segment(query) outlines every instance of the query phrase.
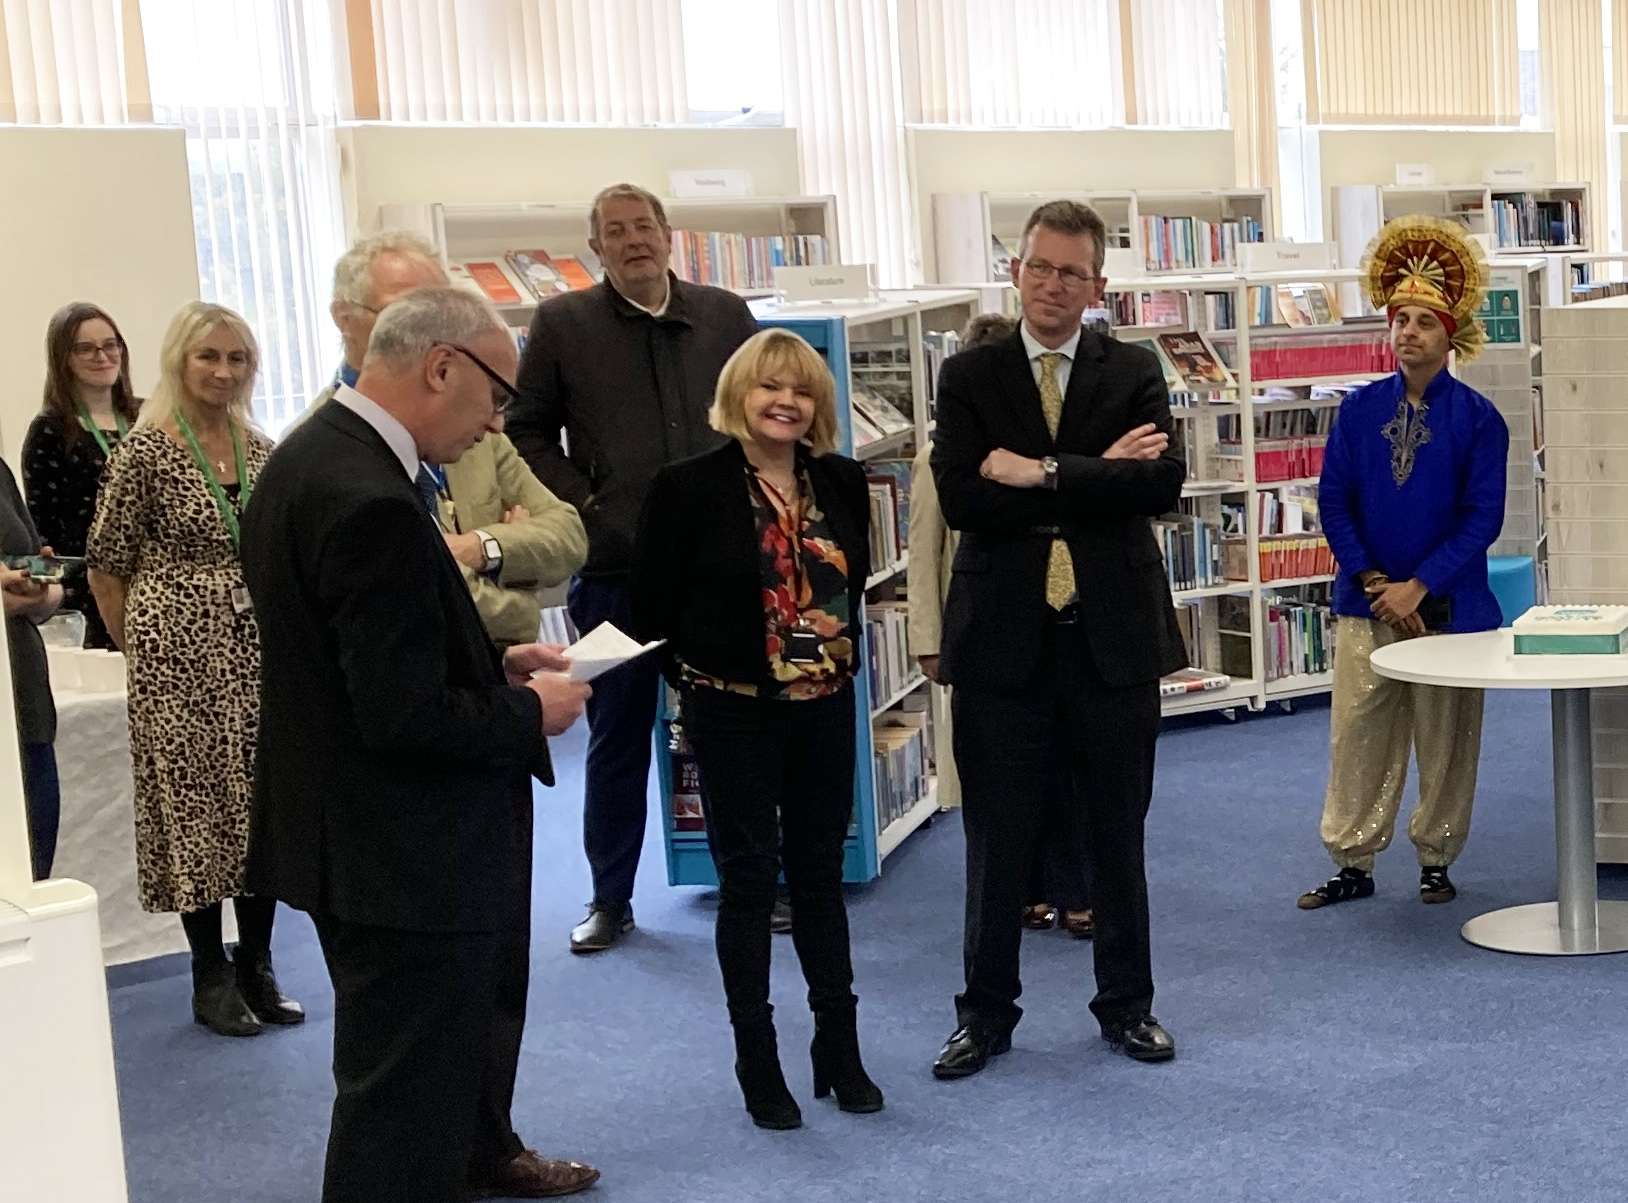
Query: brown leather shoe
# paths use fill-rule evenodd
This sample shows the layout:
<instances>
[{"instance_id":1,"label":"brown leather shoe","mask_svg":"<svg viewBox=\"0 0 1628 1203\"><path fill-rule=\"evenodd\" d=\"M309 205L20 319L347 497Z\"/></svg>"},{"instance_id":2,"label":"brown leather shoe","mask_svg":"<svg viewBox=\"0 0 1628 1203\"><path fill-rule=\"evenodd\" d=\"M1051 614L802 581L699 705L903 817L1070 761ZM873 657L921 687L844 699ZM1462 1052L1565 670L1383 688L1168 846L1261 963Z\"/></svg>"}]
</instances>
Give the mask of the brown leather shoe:
<instances>
[{"instance_id":1,"label":"brown leather shoe","mask_svg":"<svg viewBox=\"0 0 1628 1203\"><path fill-rule=\"evenodd\" d=\"M1057 910L1048 903L1041 903L1030 904L1025 908L1022 921L1025 928L1032 930L1047 930L1052 927L1057 917Z\"/></svg>"},{"instance_id":2,"label":"brown leather shoe","mask_svg":"<svg viewBox=\"0 0 1628 1203\"><path fill-rule=\"evenodd\" d=\"M1060 913L1059 924L1060 928L1077 939L1088 940L1094 938L1094 915L1092 910L1088 908L1080 910L1064 910Z\"/></svg>"},{"instance_id":3,"label":"brown leather shoe","mask_svg":"<svg viewBox=\"0 0 1628 1203\"><path fill-rule=\"evenodd\" d=\"M473 1199L500 1198L547 1198L577 1193L593 1185L600 1178L600 1170L571 1161L544 1158L531 1149L525 1149L502 1168L492 1180L472 1185L469 1197Z\"/></svg>"}]
</instances>

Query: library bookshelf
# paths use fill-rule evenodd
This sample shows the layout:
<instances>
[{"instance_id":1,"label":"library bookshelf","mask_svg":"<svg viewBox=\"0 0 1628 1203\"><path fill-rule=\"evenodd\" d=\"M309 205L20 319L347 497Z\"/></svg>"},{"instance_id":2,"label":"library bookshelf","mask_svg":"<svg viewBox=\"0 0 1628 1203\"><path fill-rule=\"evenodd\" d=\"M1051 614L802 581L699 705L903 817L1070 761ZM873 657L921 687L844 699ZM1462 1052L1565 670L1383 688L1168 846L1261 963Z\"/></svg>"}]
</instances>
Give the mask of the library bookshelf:
<instances>
[{"instance_id":1,"label":"library bookshelf","mask_svg":"<svg viewBox=\"0 0 1628 1203\"><path fill-rule=\"evenodd\" d=\"M1231 247L1239 241L1270 241L1273 233L1269 189L1202 189L1198 190L1112 190L1008 193L976 192L935 193L931 200L937 281L962 285L996 283L1009 278L1003 261L1015 253L1026 218L1040 203L1067 198L1089 205L1104 219L1108 232L1109 275L1187 274L1196 271L1228 272L1234 269ZM1214 246L1206 242L1205 233L1214 233Z\"/></svg>"},{"instance_id":2,"label":"library bookshelf","mask_svg":"<svg viewBox=\"0 0 1628 1203\"><path fill-rule=\"evenodd\" d=\"M797 197L675 198L662 200L674 237L673 270L683 279L729 287L749 297L772 294L772 268L777 254L788 263L797 252L818 253L821 262L835 260L837 244L836 205L833 196ZM588 245L590 201L543 201L475 204L390 204L380 206L380 228L413 230L430 239L450 269L473 262L494 262L509 278L515 299L495 302L511 326L526 323L537 301L504 258L509 252L539 249L554 257L593 263Z\"/></svg>"},{"instance_id":3,"label":"library bookshelf","mask_svg":"<svg viewBox=\"0 0 1628 1203\"><path fill-rule=\"evenodd\" d=\"M888 856L939 809L931 767L934 698L906 643L904 583L908 549L905 536L911 460L932 430L938 362L955 346L953 337L980 308L977 291L920 289L880 293L866 301L791 304L767 298L751 302L760 327L786 327L806 339L826 360L836 381L840 452L861 461L872 480L872 571L862 625L864 670L856 678L856 762L853 817L845 849L844 880L858 883L876 878ZM655 734L669 884L716 884L691 760L680 739L675 749L672 725L674 697L666 693ZM898 430L880 430L873 418L880 403L893 411L881 416Z\"/></svg>"}]
</instances>

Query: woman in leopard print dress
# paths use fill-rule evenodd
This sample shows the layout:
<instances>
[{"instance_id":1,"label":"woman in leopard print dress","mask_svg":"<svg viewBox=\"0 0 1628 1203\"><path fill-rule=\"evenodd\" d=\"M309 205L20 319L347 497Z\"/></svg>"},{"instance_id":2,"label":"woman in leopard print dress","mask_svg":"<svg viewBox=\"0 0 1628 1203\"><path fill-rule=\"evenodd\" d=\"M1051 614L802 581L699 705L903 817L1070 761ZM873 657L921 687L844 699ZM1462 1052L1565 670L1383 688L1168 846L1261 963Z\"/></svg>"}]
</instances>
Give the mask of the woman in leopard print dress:
<instances>
[{"instance_id":1,"label":"woman in leopard print dress","mask_svg":"<svg viewBox=\"0 0 1628 1203\"><path fill-rule=\"evenodd\" d=\"M298 1023L302 1009L281 995L270 967L270 943L275 900L242 896L251 780L258 718L259 652L256 623L247 601L238 553L238 517L273 446L254 426L250 401L259 360L255 337L237 313L216 305L193 301L172 319L161 353L161 379L132 430L109 458L87 547L90 583L111 635L126 654L139 887L147 911L179 911L193 955L194 1018L222 1035L257 1035L263 1023ZM230 962L222 945L222 900L232 897L240 938Z\"/></svg>"}]
</instances>

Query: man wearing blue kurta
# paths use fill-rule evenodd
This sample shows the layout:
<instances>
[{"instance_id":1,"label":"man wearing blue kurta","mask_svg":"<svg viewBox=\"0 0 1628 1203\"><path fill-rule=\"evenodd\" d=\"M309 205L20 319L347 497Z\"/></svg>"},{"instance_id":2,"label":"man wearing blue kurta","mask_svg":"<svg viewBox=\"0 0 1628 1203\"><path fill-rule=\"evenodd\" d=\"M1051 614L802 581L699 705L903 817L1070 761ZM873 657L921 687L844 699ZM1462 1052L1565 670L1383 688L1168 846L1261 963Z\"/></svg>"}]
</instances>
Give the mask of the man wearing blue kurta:
<instances>
[{"instance_id":1,"label":"man wearing blue kurta","mask_svg":"<svg viewBox=\"0 0 1628 1203\"><path fill-rule=\"evenodd\" d=\"M1497 628L1502 614L1488 583L1487 553L1503 526L1509 434L1505 421L1488 400L1446 371L1448 353L1456 349L1461 363L1479 351L1484 335L1474 314L1484 289L1485 269L1478 249L1451 224L1417 217L1397 219L1383 229L1365 259L1369 294L1388 314L1398 373L1364 387L1343 401L1326 447L1319 497L1320 520L1338 566L1333 598L1336 619L1330 772L1320 833L1338 875L1298 900L1302 910L1373 895L1373 860L1392 840L1411 748L1416 746L1420 791L1408 829L1421 867L1420 896L1427 903L1448 902L1457 894L1446 873L1467 838L1477 774L1483 691L1414 685L1378 676L1368 661L1374 650L1399 639Z\"/></svg>"}]
</instances>

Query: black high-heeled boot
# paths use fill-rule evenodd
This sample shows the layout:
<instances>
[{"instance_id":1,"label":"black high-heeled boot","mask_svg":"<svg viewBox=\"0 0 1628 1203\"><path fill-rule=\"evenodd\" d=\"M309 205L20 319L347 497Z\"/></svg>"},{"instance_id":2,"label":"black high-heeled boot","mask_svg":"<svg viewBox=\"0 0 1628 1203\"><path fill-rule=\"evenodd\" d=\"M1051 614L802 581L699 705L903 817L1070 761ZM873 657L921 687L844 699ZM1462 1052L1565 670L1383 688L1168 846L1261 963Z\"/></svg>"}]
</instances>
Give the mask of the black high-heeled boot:
<instances>
[{"instance_id":1,"label":"black high-heeled boot","mask_svg":"<svg viewBox=\"0 0 1628 1203\"><path fill-rule=\"evenodd\" d=\"M733 1025L737 1057L735 1071L743 1094L746 1108L757 1126L773 1130L797 1129L802 1123L801 1112L786 1083L778 1057L776 1037L771 1017Z\"/></svg>"},{"instance_id":2,"label":"black high-heeled boot","mask_svg":"<svg viewBox=\"0 0 1628 1203\"><path fill-rule=\"evenodd\" d=\"M234 951L233 958L236 984L241 997L255 1017L262 1023L281 1025L295 1025L305 1022L303 1006L281 994L268 956L248 953L240 946Z\"/></svg>"},{"instance_id":3,"label":"black high-heeled boot","mask_svg":"<svg viewBox=\"0 0 1628 1203\"><path fill-rule=\"evenodd\" d=\"M835 1091L839 1108L849 1113L873 1113L884 1108L884 1096L865 1071L859 1052L855 1007L815 1012L815 1032L811 1047L815 1098L820 1099Z\"/></svg>"},{"instance_id":4,"label":"black high-heeled boot","mask_svg":"<svg viewBox=\"0 0 1628 1203\"><path fill-rule=\"evenodd\" d=\"M192 969L194 988L192 1004L194 1020L219 1035L231 1037L245 1037L259 1035L263 1027L239 992L231 964L225 960L201 962L194 958Z\"/></svg>"}]
</instances>

